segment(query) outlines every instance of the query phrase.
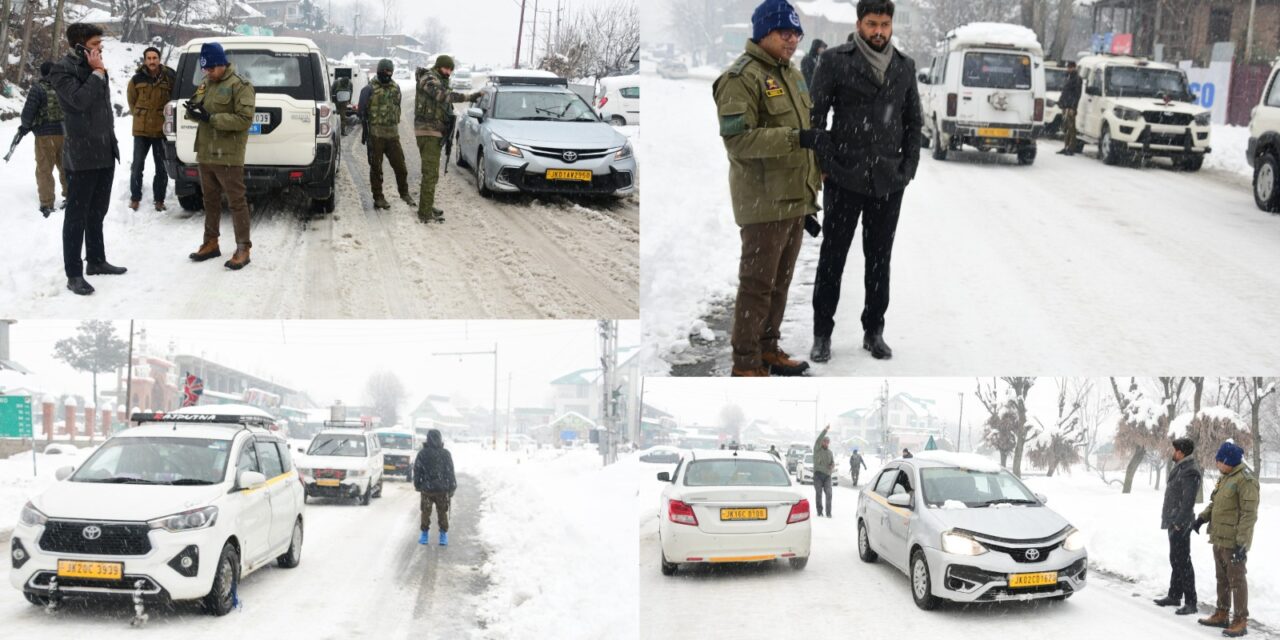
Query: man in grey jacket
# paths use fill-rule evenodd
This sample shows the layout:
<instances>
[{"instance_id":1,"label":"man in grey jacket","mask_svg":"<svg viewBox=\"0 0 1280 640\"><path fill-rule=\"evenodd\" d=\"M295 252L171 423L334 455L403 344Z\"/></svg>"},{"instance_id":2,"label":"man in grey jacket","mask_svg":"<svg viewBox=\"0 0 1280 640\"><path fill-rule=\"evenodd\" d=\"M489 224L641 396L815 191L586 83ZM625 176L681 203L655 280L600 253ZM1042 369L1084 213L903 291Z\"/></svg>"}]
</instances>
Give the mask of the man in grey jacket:
<instances>
[{"instance_id":1,"label":"man in grey jacket","mask_svg":"<svg viewBox=\"0 0 1280 640\"><path fill-rule=\"evenodd\" d=\"M815 500L819 518L824 515L824 494L826 507L825 512L826 517L831 517L832 507L832 476L835 470L835 460L833 452L829 449L830 439L827 435L830 428L828 424L821 432L815 441L813 457L813 483L815 490Z\"/></svg>"},{"instance_id":2,"label":"man in grey jacket","mask_svg":"<svg viewBox=\"0 0 1280 640\"><path fill-rule=\"evenodd\" d=\"M1182 605L1175 611L1179 616L1197 613L1197 598L1194 571L1190 553L1190 537L1195 516L1194 507L1201 492L1202 472L1194 457L1194 442L1186 437L1173 440L1172 466L1169 468L1161 517L1161 528L1167 530L1170 549L1171 576L1168 595L1153 601L1160 606Z\"/></svg>"}]
</instances>

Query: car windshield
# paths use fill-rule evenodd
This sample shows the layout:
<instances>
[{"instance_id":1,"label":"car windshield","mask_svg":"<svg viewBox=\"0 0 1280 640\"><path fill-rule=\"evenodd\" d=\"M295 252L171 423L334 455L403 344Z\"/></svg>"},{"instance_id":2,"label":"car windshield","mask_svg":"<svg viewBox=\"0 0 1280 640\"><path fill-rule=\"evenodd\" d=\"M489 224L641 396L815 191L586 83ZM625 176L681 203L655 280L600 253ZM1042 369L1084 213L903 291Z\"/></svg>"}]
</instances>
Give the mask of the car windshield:
<instances>
[{"instance_id":1,"label":"car windshield","mask_svg":"<svg viewBox=\"0 0 1280 640\"><path fill-rule=\"evenodd\" d=\"M236 74L251 83L256 91L263 92L301 87L310 68L309 59L303 54L287 52L228 50L226 54L229 62L234 65ZM197 85L204 79L204 74L197 64L191 64L192 84Z\"/></svg>"},{"instance_id":2,"label":"car windshield","mask_svg":"<svg viewBox=\"0 0 1280 640\"><path fill-rule=\"evenodd\" d=\"M1046 91L1052 91L1059 92L1063 90L1068 72L1064 69L1052 68L1046 68Z\"/></svg>"},{"instance_id":3,"label":"car windshield","mask_svg":"<svg viewBox=\"0 0 1280 640\"><path fill-rule=\"evenodd\" d=\"M724 459L704 460L694 461L689 464L685 473L685 486L697 487L704 486L790 486L790 479L785 469L774 460Z\"/></svg>"},{"instance_id":4,"label":"car windshield","mask_svg":"<svg viewBox=\"0 0 1280 640\"><path fill-rule=\"evenodd\" d=\"M808 464L812 464L814 458L812 453L806 454L804 458L804 462Z\"/></svg>"},{"instance_id":5,"label":"car windshield","mask_svg":"<svg viewBox=\"0 0 1280 640\"><path fill-rule=\"evenodd\" d=\"M201 485L216 484L223 481L230 452L231 441L225 440L172 437L121 437L108 440L69 478L74 482L180 485Z\"/></svg>"},{"instance_id":6,"label":"car windshield","mask_svg":"<svg viewBox=\"0 0 1280 640\"><path fill-rule=\"evenodd\" d=\"M1033 493L1015 477L1007 471L982 471L948 467L924 468L921 473L924 500L929 507L940 508L959 507L961 503L968 508L980 508L1003 504L1040 504Z\"/></svg>"},{"instance_id":7,"label":"car windshield","mask_svg":"<svg viewBox=\"0 0 1280 640\"><path fill-rule=\"evenodd\" d=\"M1106 77L1106 95L1114 97L1141 97L1156 98L1167 95L1174 100L1186 100L1189 96L1189 92L1184 74L1178 70L1160 69L1137 67L1112 66L1107 68Z\"/></svg>"},{"instance_id":8,"label":"car windshield","mask_svg":"<svg viewBox=\"0 0 1280 640\"><path fill-rule=\"evenodd\" d=\"M376 435L379 443L383 448L392 449L400 449L402 450L414 448L413 435L405 434L381 433Z\"/></svg>"},{"instance_id":9,"label":"car windshield","mask_svg":"<svg viewBox=\"0 0 1280 640\"><path fill-rule=\"evenodd\" d=\"M333 456L364 457L366 453L366 446L364 438L360 436L327 434L316 436L306 454L313 456Z\"/></svg>"},{"instance_id":10,"label":"car windshield","mask_svg":"<svg viewBox=\"0 0 1280 640\"><path fill-rule=\"evenodd\" d=\"M567 91L501 91L497 93L492 118L503 120L594 122L599 120L590 106L575 93Z\"/></svg>"},{"instance_id":11,"label":"car windshield","mask_svg":"<svg viewBox=\"0 0 1280 640\"><path fill-rule=\"evenodd\" d=\"M965 55L963 69L963 85L967 87L998 89L1019 89L1024 90L1032 88L1031 58L1027 55L1004 53L978 52L970 52Z\"/></svg>"}]
</instances>

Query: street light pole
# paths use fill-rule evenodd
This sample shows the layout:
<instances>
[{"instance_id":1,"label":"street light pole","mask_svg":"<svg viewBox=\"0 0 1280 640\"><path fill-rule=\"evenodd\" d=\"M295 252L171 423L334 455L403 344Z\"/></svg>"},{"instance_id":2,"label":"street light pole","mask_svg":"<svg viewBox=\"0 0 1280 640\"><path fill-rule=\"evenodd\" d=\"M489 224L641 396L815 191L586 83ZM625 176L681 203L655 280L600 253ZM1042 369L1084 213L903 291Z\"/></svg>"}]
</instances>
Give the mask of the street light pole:
<instances>
[{"instance_id":1,"label":"street light pole","mask_svg":"<svg viewBox=\"0 0 1280 640\"><path fill-rule=\"evenodd\" d=\"M431 354L434 356L456 356L460 357L465 356L486 355L493 357L493 378L492 401L492 431L491 440L493 448L496 450L496 443L498 431L497 421L498 374L498 344L494 343L493 349L489 351L451 352L438 352Z\"/></svg>"},{"instance_id":2,"label":"street light pole","mask_svg":"<svg viewBox=\"0 0 1280 640\"><path fill-rule=\"evenodd\" d=\"M961 442L961 433L963 421L963 414L964 398L965 394L963 392L959 392L960 406L960 410L957 428L956 452L960 452Z\"/></svg>"},{"instance_id":3,"label":"street light pole","mask_svg":"<svg viewBox=\"0 0 1280 640\"><path fill-rule=\"evenodd\" d=\"M516 48L514 68L519 69L520 67L520 60L522 45L522 40L525 17L525 9L527 0L521 0L521 8L517 44Z\"/></svg>"}]
</instances>

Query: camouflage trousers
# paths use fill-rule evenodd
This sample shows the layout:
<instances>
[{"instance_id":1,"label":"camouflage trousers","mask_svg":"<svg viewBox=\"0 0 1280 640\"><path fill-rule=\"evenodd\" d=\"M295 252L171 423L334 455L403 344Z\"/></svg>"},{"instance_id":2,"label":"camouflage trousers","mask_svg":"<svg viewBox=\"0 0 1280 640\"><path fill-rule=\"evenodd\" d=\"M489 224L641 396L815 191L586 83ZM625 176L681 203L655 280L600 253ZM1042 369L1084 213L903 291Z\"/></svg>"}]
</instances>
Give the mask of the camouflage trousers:
<instances>
[{"instance_id":1,"label":"camouflage trousers","mask_svg":"<svg viewBox=\"0 0 1280 640\"><path fill-rule=\"evenodd\" d=\"M410 195L407 180L407 172L402 148L399 138L370 137L369 144L370 181L372 193L375 199L383 199L383 156L389 161L396 180L398 192L400 196Z\"/></svg>"},{"instance_id":2,"label":"camouflage trousers","mask_svg":"<svg viewBox=\"0 0 1280 640\"><path fill-rule=\"evenodd\" d=\"M421 171L420 194L418 206L418 212L419 218L431 218L435 216L434 210L435 192L439 179L441 157L443 142L442 138L438 136L418 135L416 139L421 161Z\"/></svg>"},{"instance_id":3,"label":"camouflage trousers","mask_svg":"<svg viewBox=\"0 0 1280 640\"><path fill-rule=\"evenodd\" d=\"M437 512L437 518L439 530L447 533L449 528L449 519L450 497L448 493L439 493L421 492L420 497L420 506L421 510L420 525L421 531L425 532L429 530L433 506Z\"/></svg>"}]
</instances>

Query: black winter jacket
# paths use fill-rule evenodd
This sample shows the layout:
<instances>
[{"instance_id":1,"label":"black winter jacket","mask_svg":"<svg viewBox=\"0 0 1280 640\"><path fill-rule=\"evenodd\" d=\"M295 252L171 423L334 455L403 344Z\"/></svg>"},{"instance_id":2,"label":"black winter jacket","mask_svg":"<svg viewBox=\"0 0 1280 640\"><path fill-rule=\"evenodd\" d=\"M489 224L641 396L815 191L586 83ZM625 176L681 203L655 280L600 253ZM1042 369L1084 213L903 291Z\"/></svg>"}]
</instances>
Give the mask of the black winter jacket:
<instances>
[{"instance_id":1,"label":"black winter jacket","mask_svg":"<svg viewBox=\"0 0 1280 640\"><path fill-rule=\"evenodd\" d=\"M52 99L41 83L35 83L30 88L22 111L20 120L23 127L29 130L37 136L58 135L63 135L62 122L45 123L38 126L34 125L47 100Z\"/></svg>"},{"instance_id":2,"label":"black winter jacket","mask_svg":"<svg viewBox=\"0 0 1280 640\"><path fill-rule=\"evenodd\" d=\"M819 50L826 48L826 43L820 39L816 39L812 43L808 53L801 62L801 69L806 85L812 86L815 71L820 59L820 55Z\"/></svg>"},{"instance_id":3,"label":"black winter jacket","mask_svg":"<svg viewBox=\"0 0 1280 640\"><path fill-rule=\"evenodd\" d=\"M1195 502L1201 491L1202 471L1194 458L1189 457L1171 467L1168 473L1161 518L1161 529L1170 529L1176 526L1184 532L1195 520Z\"/></svg>"},{"instance_id":4,"label":"black winter jacket","mask_svg":"<svg viewBox=\"0 0 1280 640\"><path fill-rule=\"evenodd\" d=\"M451 453L443 447L442 436L438 430L432 429L428 433L426 442L415 458L413 482L417 491L427 493L452 493L457 489L457 485Z\"/></svg>"},{"instance_id":5,"label":"black winter jacket","mask_svg":"<svg viewBox=\"0 0 1280 640\"><path fill-rule=\"evenodd\" d=\"M64 114L63 127L65 136L63 150L65 168L69 171L77 171L110 168L120 157L114 130L114 111L112 106L108 80L93 73L85 57L75 53L70 53L54 64L49 76Z\"/></svg>"},{"instance_id":6,"label":"black winter jacket","mask_svg":"<svg viewBox=\"0 0 1280 640\"><path fill-rule=\"evenodd\" d=\"M903 190L915 176L921 149L923 120L913 61L895 49L882 86L876 79L871 66L853 42L826 50L817 68L811 92L814 105L810 119L814 128L826 129L828 112L834 111L829 136L815 149L822 172L838 187L861 194L882 197Z\"/></svg>"},{"instance_id":7,"label":"black winter jacket","mask_svg":"<svg viewBox=\"0 0 1280 640\"><path fill-rule=\"evenodd\" d=\"M1061 109L1077 109L1082 90L1082 80L1078 72L1067 74L1058 103Z\"/></svg>"}]
</instances>

